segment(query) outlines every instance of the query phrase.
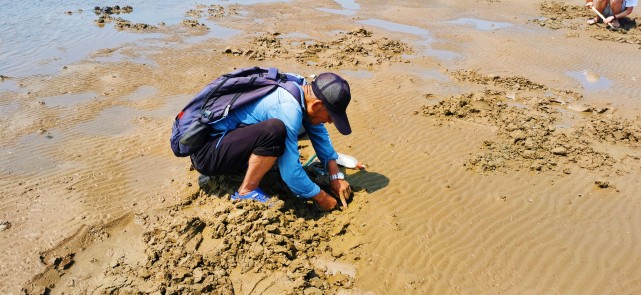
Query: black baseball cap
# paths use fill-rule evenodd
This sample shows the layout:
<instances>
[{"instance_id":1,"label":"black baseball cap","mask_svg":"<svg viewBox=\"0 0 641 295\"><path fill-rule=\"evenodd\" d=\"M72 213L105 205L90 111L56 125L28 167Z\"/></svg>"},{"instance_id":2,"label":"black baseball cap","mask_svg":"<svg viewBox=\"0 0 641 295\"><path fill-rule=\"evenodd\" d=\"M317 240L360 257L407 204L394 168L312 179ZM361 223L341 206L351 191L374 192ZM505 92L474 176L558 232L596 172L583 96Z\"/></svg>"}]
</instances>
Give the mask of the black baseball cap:
<instances>
[{"instance_id":1,"label":"black baseball cap","mask_svg":"<svg viewBox=\"0 0 641 295\"><path fill-rule=\"evenodd\" d=\"M316 78L311 84L314 95L321 100L328 111L333 123L341 134L348 135L351 133L351 129L348 118L346 113L346 109L351 99L349 83L337 74L327 72L319 75Z\"/></svg>"}]
</instances>

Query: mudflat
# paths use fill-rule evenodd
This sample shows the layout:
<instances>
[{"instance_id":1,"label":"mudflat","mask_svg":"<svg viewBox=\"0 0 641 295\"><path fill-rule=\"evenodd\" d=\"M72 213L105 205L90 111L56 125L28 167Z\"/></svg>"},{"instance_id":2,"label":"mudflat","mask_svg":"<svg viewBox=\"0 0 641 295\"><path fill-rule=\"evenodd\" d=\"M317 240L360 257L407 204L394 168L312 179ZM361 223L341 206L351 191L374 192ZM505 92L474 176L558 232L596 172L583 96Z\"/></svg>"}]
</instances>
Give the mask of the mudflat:
<instances>
[{"instance_id":1,"label":"mudflat","mask_svg":"<svg viewBox=\"0 0 641 295\"><path fill-rule=\"evenodd\" d=\"M608 30L603 24L587 25L592 13L577 1L405 1L401 2L304 1L192 6L178 25L136 23L115 14L99 8L87 26L117 26L121 31L156 36L151 40L101 48L49 75L0 76L0 188L0 294L152 293L157 294L211 293L220 294L631 294L641 293L641 230L641 126L641 37L636 10L621 30ZM205 177L190 169L189 159L173 157L168 140L174 117L187 101L212 80L236 67L271 66L307 76L327 71L337 72L349 81L353 98L348 111L354 134L344 137L328 125L336 149L367 163L367 170L344 170L355 192L347 208L329 213L318 212L310 203L292 196L275 171L268 174L261 185L275 199L267 204L229 201L243 176ZM198 19L206 19L223 28L240 32L223 38L204 38L212 29ZM314 153L309 140L300 140L301 161L306 162ZM309 173L322 187L328 184L324 176Z\"/></svg>"}]
</instances>

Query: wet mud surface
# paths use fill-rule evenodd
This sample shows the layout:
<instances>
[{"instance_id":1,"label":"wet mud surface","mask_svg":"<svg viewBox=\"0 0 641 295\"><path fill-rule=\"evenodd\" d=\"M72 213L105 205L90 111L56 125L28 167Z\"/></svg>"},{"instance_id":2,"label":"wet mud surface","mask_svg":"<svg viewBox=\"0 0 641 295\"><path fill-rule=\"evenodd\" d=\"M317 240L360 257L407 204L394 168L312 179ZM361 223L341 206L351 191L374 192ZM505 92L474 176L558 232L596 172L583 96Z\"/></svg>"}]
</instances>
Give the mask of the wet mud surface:
<instances>
[{"instance_id":1,"label":"wet mud surface","mask_svg":"<svg viewBox=\"0 0 641 295\"><path fill-rule=\"evenodd\" d=\"M168 33L163 45L126 45L92 51L88 61L65 65L60 75L17 78L0 75L0 82L15 83L16 92L0 92L0 108L12 114L0 120L14 170L5 172L7 191L0 221L0 232L7 237L3 251L11 259L1 265L0 279L12 283L1 291L30 294L342 294L557 293L600 294L613 290L637 290L619 286L621 276L637 282L638 238L632 226L638 220L637 175L641 170L641 120L633 102L625 118L611 102L590 99L589 92L563 78L564 71L579 71L570 42L544 39L551 32L515 22L520 31L470 32L458 26L454 37L421 19L401 20L403 11L411 16L423 3L414 3L386 16L395 22L429 28L434 34L433 48L461 52L461 60L440 63L416 53L410 38L362 27L356 17L325 16L327 26L317 31L300 32L310 17L323 16L311 1L302 16L286 9L289 4L273 3L269 6L193 5L176 25L138 26L126 20L127 9L98 7L97 18L124 30ZM320 213L311 202L293 196L273 170L260 185L275 200L269 203L231 202L229 196L238 188L242 176L201 177L184 162L177 161L167 148L166 133L178 109L213 76L227 72L234 66L273 66L302 73L333 69L349 77L355 93L350 118L359 131L348 139L333 137L337 145L371 164L372 170L347 174L355 192L348 209ZM544 14L535 24L568 32L566 36L594 43L594 38L632 44L638 41L638 28L615 32L584 23L589 15L583 7L543 1L539 11L526 11L526 16ZM240 36L188 44L183 37L210 31L206 24L220 20L221 27L244 30ZM459 45L491 35L487 43L499 51L484 50L485 61ZM495 8L512 3L484 0L486 19L505 20ZM559 56L543 75L535 73L543 66L528 53ZM619 80L635 81L613 71L596 74L611 77L617 92ZM390 3L362 5L363 18ZM311 178L328 192L326 177L309 170ZM309 159L311 145L301 144L302 163ZM596 42L600 44L635 51L633 46ZM502 57L509 70L494 67ZM292 20L302 25L288 31ZM449 19L459 18L458 12L450 12ZM542 42L519 42L531 37ZM260 31L246 29L258 23ZM613 65L599 60L604 69ZM632 89L624 97L636 95Z\"/></svg>"},{"instance_id":2,"label":"wet mud surface","mask_svg":"<svg viewBox=\"0 0 641 295\"><path fill-rule=\"evenodd\" d=\"M474 155L464 164L479 172L499 170L522 169L537 171L553 171L573 166L577 166L584 169L611 169L618 161L601 144L605 143L614 145L638 147L641 139L641 126L638 119L632 120L617 117L606 107L593 107L581 103L581 95L571 91L555 90L521 77L484 76L474 71L457 71L450 74L459 81L472 83L482 86L484 90L443 98L435 97L429 93L425 95L438 103L424 106L417 113L441 120L461 120L487 126L496 131L496 138L485 140L480 152ZM563 117L569 114L574 120L573 126L562 126Z\"/></svg>"},{"instance_id":3,"label":"wet mud surface","mask_svg":"<svg viewBox=\"0 0 641 295\"><path fill-rule=\"evenodd\" d=\"M231 294L259 292L287 294L334 294L352 288L356 270L348 264L334 262L337 258L354 262L361 258L353 251L361 245L355 240L337 244L330 241L350 236L353 226L348 220L356 211L345 213L339 210L331 213L320 212L309 202L303 201L288 193L276 172L270 172L263 181L268 184L266 192L274 196L268 204L251 201L231 202L229 197L242 180L242 175L210 177L201 176L199 190L181 204L158 212L139 213L116 222L126 224L122 226L113 224L89 229L66 241L54 250L41 255L41 261L47 266L45 271L37 276L22 289L25 294L47 294L65 290L81 290L99 294L126 294L139 292L165 294L195 294L202 293ZM138 247L119 254L119 247L110 241L119 231L140 232L130 240L120 237L114 237L120 243L134 242ZM89 265L89 275L69 270L74 264ZM356 200L365 192L361 189L355 188ZM309 177L319 177L314 172L310 170ZM327 189L328 182L318 181Z\"/></svg>"}]
</instances>

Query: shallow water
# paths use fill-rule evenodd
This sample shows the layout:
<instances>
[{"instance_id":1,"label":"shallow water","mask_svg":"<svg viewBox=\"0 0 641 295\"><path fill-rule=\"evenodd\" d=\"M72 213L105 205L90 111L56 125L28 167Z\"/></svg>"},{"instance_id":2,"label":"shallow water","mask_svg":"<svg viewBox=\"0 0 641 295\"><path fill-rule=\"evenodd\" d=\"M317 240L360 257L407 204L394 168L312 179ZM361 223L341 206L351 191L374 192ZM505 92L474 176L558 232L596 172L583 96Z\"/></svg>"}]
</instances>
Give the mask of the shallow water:
<instances>
[{"instance_id":1,"label":"shallow water","mask_svg":"<svg viewBox=\"0 0 641 295\"><path fill-rule=\"evenodd\" d=\"M488 31L495 30L505 28L513 26L513 24L507 23L489 21L473 18L459 18L459 19L448 21L448 23L462 25L470 25L474 26L477 30Z\"/></svg>"},{"instance_id":2,"label":"shallow water","mask_svg":"<svg viewBox=\"0 0 641 295\"><path fill-rule=\"evenodd\" d=\"M318 8L319 11L321 11L333 14L345 15L347 16L356 14L355 13L355 11L347 9L340 9L322 8Z\"/></svg>"},{"instance_id":3,"label":"shallow water","mask_svg":"<svg viewBox=\"0 0 641 295\"><path fill-rule=\"evenodd\" d=\"M566 75L570 76L580 82L583 88L588 91L595 91L606 90L612 86L612 81L606 77L601 76L597 74L587 70L579 71L567 72Z\"/></svg>"},{"instance_id":4,"label":"shallow water","mask_svg":"<svg viewBox=\"0 0 641 295\"><path fill-rule=\"evenodd\" d=\"M423 39L415 43L418 45L425 48L421 53L421 54L435 57L442 60L446 60L450 61L455 59L461 55L454 52L443 50L437 50L432 48L431 45L437 41L430 32L430 31L420 27L403 24L380 19L368 19L359 21L360 24L369 25L385 29L394 32L398 32L407 33L419 36Z\"/></svg>"},{"instance_id":5,"label":"shallow water","mask_svg":"<svg viewBox=\"0 0 641 295\"><path fill-rule=\"evenodd\" d=\"M67 94L55 96L44 98L44 101L47 107L68 107L73 106L77 104L90 101L96 98L96 92L87 92L85 93L71 94Z\"/></svg>"},{"instance_id":6,"label":"shallow water","mask_svg":"<svg viewBox=\"0 0 641 295\"><path fill-rule=\"evenodd\" d=\"M351 0L335 0L335 2L339 3L343 8L353 10L358 10L360 9L360 5L355 1Z\"/></svg>"},{"instance_id":7,"label":"shallow water","mask_svg":"<svg viewBox=\"0 0 641 295\"><path fill-rule=\"evenodd\" d=\"M386 29L390 31L408 33L420 36L425 38L429 40L433 40L433 38L428 30L419 27L408 25L398 23L380 19L368 19L366 20L358 21L358 23L374 26Z\"/></svg>"},{"instance_id":8,"label":"shallow water","mask_svg":"<svg viewBox=\"0 0 641 295\"><path fill-rule=\"evenodd\" d=\"M341 5L343 9L322 8L318 8L318 10L325 12L334 14L347 15L352 15L356 14L356 10L360 10L360 6L356 1L348 0L347 1L343 0L335 0L335 2Z\"/></svg>"},{"instance_id":9,"label":"shallow water","mask_svg":"<svg viewBox=\"0 0 641 295\"><path fill-rule=\"evenodd\" d=\"M131 5L133 9L132 13L113 15L137 23L143 23L157 26L162 22L169 26L178 24L184 19L188 18L185 14L189 9L193 9L197 3L189 1L149 0L139 0L126 3L95 1L63 1L59 0L47 1L9 1L5 0L0 2L3 17L0 20L0 74L11 77L21 77L39 74L54 74L59 72L64 66L85 58L90 52L103 48L114 47L127 42L137 42L143 39L162 38L164 34L156 33L140 33L125 30L119 31L109 22L102 28L93 23L98 17L93 10L97 6ZM187 42L194 43L209 38L224 38L237 33L237 31L216 26L204 16L200 21L212 29L204 36L191 37ZM288 2L269 0L238 0L234 1L207 1L208 5L218 4L227 5L233 3L244 5L272 2Z\"/></svg>"}]
</instances>

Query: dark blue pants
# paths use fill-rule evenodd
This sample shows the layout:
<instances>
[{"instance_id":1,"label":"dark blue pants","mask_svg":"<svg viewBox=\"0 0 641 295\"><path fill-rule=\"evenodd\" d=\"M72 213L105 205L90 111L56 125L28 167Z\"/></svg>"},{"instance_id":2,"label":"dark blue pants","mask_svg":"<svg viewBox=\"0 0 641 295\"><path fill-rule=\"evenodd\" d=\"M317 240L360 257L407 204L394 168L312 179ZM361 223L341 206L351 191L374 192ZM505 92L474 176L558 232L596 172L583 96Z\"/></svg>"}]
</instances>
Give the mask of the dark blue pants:
<instances>
[{"instance_id":1,"label":"dark blue pants","mask_svg":"<svg viewBox=\"0 0 641 295\"><path fill-rule=\"evenodd\" d=\"M270 119L263 122L238 128L225 134L220 140L220 136L213 137L202 146L198 151L191 155L193 167L202 174L210 176L234 174L243 172L247 169L249 157L253 154L260 156L266 156L277 157L283 154L285 149L286 129L284 123L278 119Z\"/></svg>"}]
</instances>

